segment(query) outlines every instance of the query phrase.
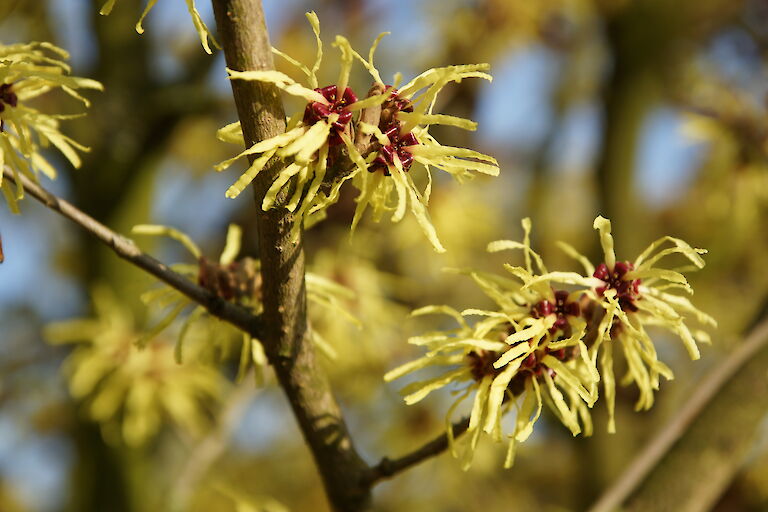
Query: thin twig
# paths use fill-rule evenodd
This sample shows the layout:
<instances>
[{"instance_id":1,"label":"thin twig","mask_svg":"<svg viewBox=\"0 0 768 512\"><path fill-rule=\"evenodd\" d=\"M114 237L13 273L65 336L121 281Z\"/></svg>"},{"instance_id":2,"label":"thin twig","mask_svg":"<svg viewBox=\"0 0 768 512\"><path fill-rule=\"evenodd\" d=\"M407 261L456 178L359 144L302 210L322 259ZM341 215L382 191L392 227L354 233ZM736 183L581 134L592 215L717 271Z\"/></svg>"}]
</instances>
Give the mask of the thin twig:
<instances>
[{"instance_id":1,"label":"thin twig","mask_svg":"<svg viewBox=\"0 0 768 512\"><path fill-rule=\"evenodd\" d=\"M744 342L735 349L722 364L712 370L697 387L674 418L663 428L634 460L614 484L609 487L592 507L589 512L612 512L618 509L646 478L677 441L681 438L688 428L707 406L723 386L760 350L768 344L768 319L755 327Z\"/></svg>"},{"instance_id":2,"label":"thin twig","mask_svg":"<svg viewBox=\"0 0 768 512\"><path fill-rule=\"evenodd\" d=\"M238 305L228 302L197 285L154 258L142 252L131 239L118 234L80 210L70 203L49 192L23 175L19 175L18 179L26 192L47 207L76 223L112 249L118 256L153 275L203 307L211 314L230 323L254 337L261 337L261 318ZM16 177L7 169L3 169L4 178L16 183Z\"/></svg>"},{"instance_id":3,"label":"thin twig","mask_svg":"<svg viewBox=\"0 0 768 512\"><path fill-rule=\"evenodd\" d=\"M384 479L390 478L430 458L440 454L448 448L448 438L447 433L443 433L415 450L401 457L394 459L390 459L386 456L377 464L371 467L364 481L370 485L374 485ZM469 418L463 418L452 425L454 439L465 433L469 426Z\"/></svg>"}]
</instances>

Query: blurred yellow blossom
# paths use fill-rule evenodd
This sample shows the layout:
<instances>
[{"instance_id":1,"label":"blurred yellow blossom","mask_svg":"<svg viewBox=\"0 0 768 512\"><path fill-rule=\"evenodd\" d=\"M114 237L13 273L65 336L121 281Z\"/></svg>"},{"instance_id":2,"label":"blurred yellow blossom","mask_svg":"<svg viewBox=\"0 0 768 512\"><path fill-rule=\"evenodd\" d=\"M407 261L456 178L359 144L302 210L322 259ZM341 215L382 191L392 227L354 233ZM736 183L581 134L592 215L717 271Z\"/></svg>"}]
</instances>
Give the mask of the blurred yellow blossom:
<instances>
[{"instance_id":1,"label":"blurred yellow blossom","mask_svg":"<svg viewBox=\"0 0 768 512\"><path fill-rule=\"evenodd\" d=\"M91 89L102 90L102 85L94 80L69 75L71 68L65 61L69 56L65 50L46 42L34 42L26 44L0 45L0 170L7 168L16 176L23 175L35 182L41 172L51 179L56 178L56 170L42 155L40 150L52 145L58 149L74 167L80 167L81 161L77 151L87 151L88 149L62 133L59 128L60 121L75 118L81 115L45 114L29 106L28 102L56 88L81 101L87 108L89 101L78 93L76 89ZM23 198L24 192L20 181L16 179L16 191L12 190L10 184L4 181L0 171L0 187L12 212L18 213L17 201Z\"/></svg>"},{"instance_id":2,"label":"blurred yellow blossom","mask_svg":"<svg viewBox=\"0 0 768 512\"><path fill-rule=\"evenodd\" d=\"M399 90L383 83L373 61L375 50L384 33L376 39L366 60L353 50L346 38L337 35L334 44L341 53L341 71L336 84L319 87L316 74L322 64L323 48L319 33L319 20L313 11L307 17L314 31L317 43L316 62L310 68L278 50L273 50L307 76L307 88L279 71L228 71L230 79L249 80L269 83L308 102L303 110L290 117L285 133L257 143L236 156L215 166L220 172L239 158L250 155L258 155L249 168L227 192L227 197L235 198L251 182L274 156L286 163L266 193L262 205L264 211L275 206L280 191L291 192L284 207L295 213L297 221L294 233L298 233L305 217L313 216L308 225L322 218L325 208L338 201L341 185L350 179L360 191L352 226L353 230L370 205L377 221L387 212L392 212L392 220L396 222L402 219L409 208L432 245L439 253L444 251L426 210L431 190L431 166L446 171L460 181L472 176L474 171L496 176L499 171L496 159L473 150L440 145L427 131L431 124L443 124L470 130L476 129L476 122L432 112L438 93L449 83L472 77L490 79L488 63L431 69L419 75ZM360 100L348 85L354 59L358 59L375 79L367 98ZM221 141L244 144L240 123L233 123L218 131ZM340 177L324 191L323 186L329 171L348 158L351 168L341 170ZM379 108L378 124L374 125L363 122L362 115L354 119L354 114L367 108ZM409 172L413 164L425 172L426 188L419 190ZM368 150L363 151L355 142L355 134L373 138Z\"/></svg>"},{"instance_id":3,"label":"blurred yellow blossom","mask_svg":"<svg viewBox=\"0 0 768 512\"><path fill-rule=\"evenodd\" d=\"M116 433L130 446L142 445L157 434L167 419L191 435L200 435L208 427L227 383L214 368L196 361L188 361L183 367L174 363L171 345L165 339L139 350L135 345L137 333L132 316L108 288L98 287L93 290L93 301L96 317L92 319L80 319L50 324L45 331L46 339L52 344L77 343L76 347L64 364L72 396L85 402L89 416L100 423L108 440Z\"/></svg>"},{"instance_id":4,"label":"blurred yellow blossom","mask_svg":"<svg viewBox=\"0 0 768 512\"><path fill-rule=\"evenodd\" d=\"M169 237L181 243L197 261L197 265L182 263L171 265L173 270L182 274L223 299L234 301L250 309L255 314L262 312L260 262L249 257L239 258L243 230L237 225L231 224L228 229L225 246L217 262L208 260L197 245L187 235L172 227L145 224L134 226L132 233L139 234ZM173 288L164 285L141 295L146 305L152 304L168 311L164 317L138 339L138 344L143 345L166 329L189 307L194 308L183 320L178 335L175 350L175 359L179 364L183 361L184 341L194 323L202 321L215 323L218 331L241 337L242 341L238 379L244 376L251 363L255 366L256 383L262 384L267 360L261 341L207 314L205 308L193 302ZM344 308L344 301L354 298L354 293L345 287L317 274L306 273L307 298L314 307L322 308L337 317L359 326L359 321ZM330 358L336 357L336 350L314 329L310 328L310 334L317 348ZM217 336L222 340L228 336Z\"/></svg>"},{"instance_id":5,"label":"blurred yellow blossom","mask_svg":"<svg viewBox=\"0 0 768 512\"><path fill-rule=\"evenodd\" d=\"M498 442L503 439L501 416L514 407L517 413L513 431L507 434L509 445L505 466L512 465L516 444L528 438L545 402L557 417L574 435L593 432L589 410L598 399L598 383L602 380L609 411L609 432L615 431L614 409L615 387L612 350L614 341L621 345L629 371L621 383L636 383L640 392L637 409L648 409L653 403L653 391L658 389L660 375L672 378L671 370L658 359L656 350L645 326L661 326L680 336L692 359L700 357L695 340L709 341L705 331L691 331L687 324L691 317L703 325L716 326L714 319L695 308L686 297L669 293L670 288L693 293L680 271L657 268L659 260L678 253L700 268L705 264L700 255L707 251L695 249L682 240L668 236L655 241L632 263L615 260L610 222L599 216L593 226L599 231L605 261L596 267L566 243L559 246L584 266L586 276L574 272L548 271L540 255L530 248L531 220L523 219L524 241L500 240L488 245L488 251L522 250L524 266L504 265L513 278L471 270L457 271L469 275L495 304L495 309L469 309L459 312L448 306L426 306L412 314L442 313L451 316L460 326L455 329L434 331L409 339L409 343L426 348L428 353L385 374L388 381L431 366L445 369L441 374L428 380L412 382L402 390L407 404L417 403L433 391L453 385L458 396L446 414L447 431L453 454L459 454L452 436L452 417L458 405L474 393L467 434L459 443L464 444L463 467L468 467L482 431ZM553 283L561 283L573 289L553 289ZM475 316L481 319L470 325L466 318Z\"/></svg>"}]
</instances>

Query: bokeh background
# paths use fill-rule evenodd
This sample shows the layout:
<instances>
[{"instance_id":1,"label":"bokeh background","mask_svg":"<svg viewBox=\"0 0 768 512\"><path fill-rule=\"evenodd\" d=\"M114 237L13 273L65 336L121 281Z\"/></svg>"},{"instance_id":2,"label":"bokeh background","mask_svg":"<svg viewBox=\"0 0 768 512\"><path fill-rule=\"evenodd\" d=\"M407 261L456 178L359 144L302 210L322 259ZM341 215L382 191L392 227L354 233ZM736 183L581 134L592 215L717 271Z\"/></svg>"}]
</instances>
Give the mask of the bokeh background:
<instances>
[{"instance_id":1,"label":"bokeh background","mask_svg":"<svg viewBox=\"0 0 768 512\"><path fill-rule=\"evenodd\" d=\"M362 54L380 31L390 31L378 49L377 64L385 78L400 70L407 78L433 66L490 61L494 82L466 81L445 89L438 111L473 118L481 124L475 133L434 129L444 144L474 147L500 160L500 178L479 178L462 186L440 177L429 209L448 252L434 255L411 218L396 225L365 221L352 240L347 233L355 194L348 194L306 238L310 270L354 290L356 298L339 298L363 328L321 308L312 309L314 326L331 348L323 357L359 448L368 461L403 453L441 432L448 393L407 408L396 393L403 383L383 384L383 373L419 353L405 341L432 324L407 318L410 309L429 304L484 308L488 302L466 278L442 272L444 267L472 267L496 272L509 255L488 255L483 248L493 239L521 237L520 218L533 218L535 246L552 268L573 265L554 246L563 239L597 260L600 251L591 222L599 212L613 220L619 258L631 259L652 240L668 233L710 250L707 268L691 277L697 304L721 323L699 362L690 362L679 341L657 334L661 357L675 370L676 380L664 383L650 412L634 413L634 390L618 394L617 435L606 435L604 404L595 406L596 435L577 439L546 415L510 470L502 470L500 446L483 445L468 473L444 454L375 489L376 510L473 511L584 510L682 405L705 373L731 352L768 297L768 179L766 110L768 39L768 4L763 0L426 0L406 2L375 0L264 0L272 44L303 62L312 62L315 41L302 13L316 9L330 62L332 36L345 33ZM145 354L136 355L132 342L160 317L162 307L147 307L139 297L156 284L80 231L29 199L17 217L0 207L0 228L6 260L0 267L0 511L155 511L180 503L190 510L295 510L326 510L321 484L288 407L268 370L260 387L250 378L236 382L240 352L237 335L215 321L195 324L184 366L171 361L177 324L153 340ZM77 171L52 152L60 177L43 184L123 234L139 223L169 224L189 234L212 259L220 254L229 222L244 227L243 255L256 254L254 205L246 193L234 201L223 196L241 168L216 174L211 167L234 152L214 138L216 128L237 120L221 52L205 55L181 0L160 0L146 21L143 37L133 31L144 1L120 0L109 18L97 15L100 0L4 0L0 5L0 39L5 43L47 39L69 50L75 74L99 79L105 86L85 118L67 122L65 132L92 148ZM768 429L764 425L716 510L768 510ZM52 344L51 324L76 318L98 318L113 345L86 367L71 344ZM164 261L194 263L177 243L137 237L141 246ZM99 415L92 404L100 389L97 376L123 370L121 386ZM50 97L39 108L66 113L78 106L63 97ZM130 393L141 384L146 395L169 397L155 410ZM214 28L210 2L197 0L204 19ZM168 377L193 384L179 389L162 388ZM332 82L338 70L331 64L320 81ZM356 90L367 90L366 74L358 72Z\"/></svg>"}]
</instances>

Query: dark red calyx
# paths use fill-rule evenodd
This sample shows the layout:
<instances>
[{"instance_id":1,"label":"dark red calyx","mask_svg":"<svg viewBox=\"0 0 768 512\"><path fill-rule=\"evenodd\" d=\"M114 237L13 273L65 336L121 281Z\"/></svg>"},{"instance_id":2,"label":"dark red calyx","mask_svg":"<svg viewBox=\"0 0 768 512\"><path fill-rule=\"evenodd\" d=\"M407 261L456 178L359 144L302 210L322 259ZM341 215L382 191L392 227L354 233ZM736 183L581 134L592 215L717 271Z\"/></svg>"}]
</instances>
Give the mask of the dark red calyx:
<instances>
[{"instance_id":1,"label":"dark red calyx","mask_svg":"<svg viewBox=\"0 0 768 512\"><path fill-rule=\"evenodd\" d=\"M385 86L385 91L391 91L389 97L385 103L385 108L389 107L397 111L409 112L413 112L413 105L411 101L405 98L401 98L399 95L399 90L390 85Z\"/></svg>"},{"instance_id":2,"label":"dark red calyx","mask_svg":"<svg viewBox=\"0 0 768 512\"><path fill-rule=\"evenodd\" d=\"M541 351L534 352L528 355L523 361L520 366L522 371L527 371L538 377L542 375L546 371L552 378L556 378L556 371L541 363L541 359L549 352L545 350L539 350ZM564 351L563 357L565 357L565 353Z\"/></svg>"},{"instance_id":3,"label":"dark red calyx","mask_svg":"<svg viewBox=\"0 0 768 512\"><path fill-rule=\"evenodd\" d=\"M530 354L525 358L521 364L521 367L525 368L532 369L538 365L538 360L536 356L535 352Z\"/></svg>"},{"instance_id":4,"label":"dark red calyx","mask_svg":"<svg viewBox=\"0 0 768 512\"><path fill-rule=\"evenodd\" d=\"M559 330L567 331L569 328L568 316L580 316L580 307L578 302L568 302L569 293L564 290L559 290L554 292L554 303L545 299L536 304L532 309L532 316L535 318L542 318L554 313L557 316L554 323L549 330L551 334Z\"/></svg>"},{"instance_id":5,"label":"dark red calyx","mask_svg":"<svg viewBox=\"0 0 768 512\"><path fill-rule=\"evenodd\" d=\"M562 362L567 362L575 359L580 355L580 350L578 346L570 346L565 348L557 349L553 349L547 348L546 350L547 354L552 356ZM558 342L564 339L566 338L558 338Z\"/></svg>"},{"instance_id":6,"label":"dark red calyx","mask_svg":"<svg viewBox=\"0 0 768 512\"><path fill-rule=\"evenodd\" d=\"M12 107L16 107L18 103L18 99L17 95L13 92L12 88L12 84L5 83L0 85L0 113L4 112L6 104ZM0 132L4 132L4 121L0 119Z\"/></svg>"},{"instance_id":7,"label":"dark red calyx","mask_svg":"<svg viewBox=\"0 0 768 512\"><path fill-rule=\"evenodd\" d=\"M568 302L569 293L564 290L555 291L555 312L560 315L577 316L581 315L581 309L579 303L575 301Z\"/></svg>"},{"instance_id":8,"label":"dark red calyx","mask_svg":"<svg viewBox=\"0 0 768 512\"><path fill-rule=\"evenodd\" d=\"M549 301L545 299L540 302L534 306L533 316L537 318L548 316L554 312L554 308L553 304Z\"/></svg>"},{"instance_id":9,"label":"dark red calyx","mask_svg":"<svg viewBox=\"0 0 768 512\"><path fill-rule=\"evenodd\" d=\"M324 104L320 102L311 102L306 106L303 120L304 124L310 125L326 119L333 113L339 114L337 120L333 123L329 139L329 145L334 146L342 143L341 135L346 129L351 120L353 115L349 108L351 104L355 103L358 99L351 88L347 87L339 99L337 85L329 85L329 86L313 89L320 93L330 104Z\"/></svg>"},{"instance_id":10,"label":"dark red calyx","mask_svg":"<svg viewBox=\"0 0 768 512\"><path fill-rule=\"evenodd\" d=\"M414 158L412 154L404 148L420 144L412 131L401 136L399 123L394 123L382 131L390 139L390 145L380 147L378 155L369 168L369 172L375 172L381 169L387 177L390 175L389 166L394 165L394 157L396 154L400 161L404 171L408 171L413 163Z\"/></svg>"},{"instance_id":11,"label":"dark red calyx","mask_svg":"<svg viewBox=\"0 0 768 512\"><path fill-rule=\"evenodd\" d=\"M0 103L8 105L12 107L16 107L18 103L18 97L12 89L12 84L2 84L0 87Z\"/></svg>"},{"instance_id":12,"label":"dark red calyx","mask_svg":"<svg viewBox=\"0 0 768 512\"><path fill-rule=\"evenodd\" d=\"M500 354L493 351L479 350L477 351L472 351L467 354L467 360L473 377L476 381L480 381L486 376L494 376L500 373L492 364L499 358Z\"/></svg>"},{"instance_id":13,"label":"dark red calyx","mask_svg":"<svg viewBox=\"0 0 768 512\"><path fill-rule=\"evenodd\" d=\"M215 295L225 300L238 300L246 298L259 298L261 293L261 279L253 260L247 258L224 265L201 256L198 261L198 284Z\"/></svg>"},{"instance_id":14,"label":"dark red calyx","mask_svg":"<svg viewBox=\"0 0 768 512\"><path fill-rule=\"evenodd\" d=\"M541 377L546 372L552 379L556 378L556 371L541 362L545 355L551 355L562 362L566 362L575 358L578 354L578 348L571 347L556 350L542 349L536 350L524 358L520 365L520 373L517 374L510 383L509 388L516 396L523 391L525 379L532 376L535 378Z\"/></svg>"},{"instance_id":15,"label":"dark red calyx","mask_svg":"<svg viewBox=\"0 0 768 512\"><path fill-rule=\"evenodd\" d=\"M641 283L641 279L627 279L625 275L634 269L634 265L629 262L616 262L613 269L609 269L605 263L601 263L592 275L605 283L595 289L599 296L603 296L608 289L614 289L620 306L625 311L635 312L639 309L634 302L640 299L639 287Z\"/></svg>"},{"instance_id":16,"label":"dark red calyx","mask_svg":"<svg viewBox=\"0 0 768 512\"><path fill-rule=\"evenodd\" d=\"M563 349L559 349L551 351L549 350L547 351L549 355L550 355L561 361L565 358L566 352L564 348Z\"/></svg>"},{"instance_id":17,"label":"dark red calyx","mask_svg":"<svg viewBox=\"0 0 768 512\"><path fill-rule=\"evenodd\" d=\"M557 375L555 371L551 368L547 366L539 364L532 370L534 375L538 377L542 375L546 371L553 380Z\"/></svg>"}]
</instances>

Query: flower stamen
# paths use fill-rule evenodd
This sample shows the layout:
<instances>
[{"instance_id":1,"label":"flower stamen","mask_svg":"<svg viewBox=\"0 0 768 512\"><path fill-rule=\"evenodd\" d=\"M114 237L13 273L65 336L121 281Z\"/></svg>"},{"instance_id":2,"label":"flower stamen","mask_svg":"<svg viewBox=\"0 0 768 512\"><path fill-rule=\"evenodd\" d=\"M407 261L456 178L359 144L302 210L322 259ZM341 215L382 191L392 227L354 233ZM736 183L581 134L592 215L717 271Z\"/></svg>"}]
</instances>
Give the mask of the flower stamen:
<instances>
[{"instance_id":1,"label":"flower stamen","mask_svg":"<svg viewBox=\"0 0 768 512\"><path fill-rule=\"evenodd\" d=\"M16 94L12 91L13 84L5 83L0 86L0 113L2 113L5 109L6 104L12 107L16 107L18 103L18 98ZM4 132L4 121L0 118L0 132Z\"/></svg>"},{"instance_id":2,"label":"flower stamen","mask_svg":"<svg viewBox=\"0 0 768 512\"><path fill-rule=\"evenodd\" d=\"M331 114L335 113L339 116L332 124L332 128L329 137L329 146L336 146L342 144L341 134L345 132L352 118L352 113L349 109L350 105L358 101L357 97L350 87L346 87L341 97L338 97L338 89L336 85L331 85L321 88L313 89L327 99L329 104L324 104L318 101L310 102L305 109L303 120L304 124L308 125L312 125L318 122L327 120Z\"/></svg>"},{"instance_id":3,"label":"flower stamen","mask_svg":"<svg viewBox=\"0 0 768 512\"><path fill-rule=\"evenodd\" d=\"M634 269L634 265L629 262L617 262L611 271L605 263L601 263L594 272L593 277L599 279L605 283L604 285L596 288L597 295L602 297L608 289L615 289L617 299L622 310L632 312L639 311L635 301L641 299L639 289L641 283L641 279L625 279L626 274Z\"/></svg>"},{"instance_id":4,"label":"flower stamen","mask_svg":"<svg viewBox=\"0 0 768 512\"><path fill-rule=\"evenodd\" d=\"M412 146L419 145L420 143L412 132L402 135L399 133L400 128L399 123L390 126L384 133L388 137L390 144L380 148L379 153L367 171L374 173L379 170L383 170L385 176L390 176L389 166L394 166L394 157L397 156L401 163L403 170L407 172L410 168L414 160L414 156L406 148Z\"/></svg>"},{"instance_id":5,"label":"flower stamen","mask_svg":"<svg viewBox=\"0 0 768 512\"><path fill-rule=\"evenodd\" d=\"M558 290L553 293L555 298L554 303L546 298L532 307L531 313L534 318L543 318L551 314L556 315L556 320L549 330L550 334L561 330L570 336L569 327L568 316L578 317L581 313L581 309L579 303L575 301L568 302L569 293L565 290Z\"/></svg>"}]
</instances>

